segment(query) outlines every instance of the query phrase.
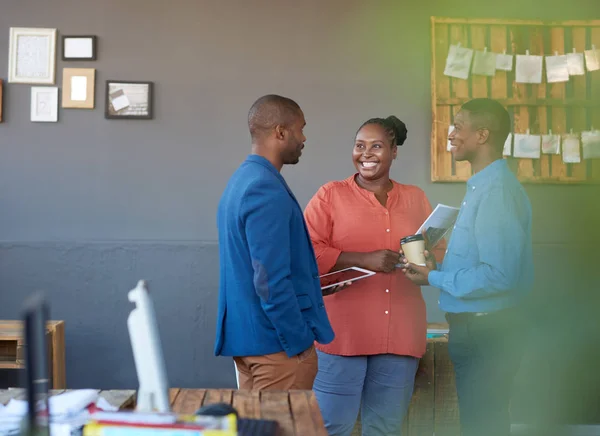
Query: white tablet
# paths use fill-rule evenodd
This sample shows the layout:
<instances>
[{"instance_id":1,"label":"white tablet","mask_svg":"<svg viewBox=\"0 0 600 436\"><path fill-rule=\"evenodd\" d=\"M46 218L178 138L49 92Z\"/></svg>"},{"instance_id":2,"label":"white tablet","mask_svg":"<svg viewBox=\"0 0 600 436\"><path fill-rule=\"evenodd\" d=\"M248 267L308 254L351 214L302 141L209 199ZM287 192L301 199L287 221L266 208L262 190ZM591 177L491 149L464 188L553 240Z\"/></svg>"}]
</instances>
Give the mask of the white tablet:
<instances>
[{"instance_id":1,"label":"white tablet","mask_svg":"<svg viewBox=\"0 0 600 436\"><path fill-rule=\"evenodd\" d=\"M371 276L377 273L372 271L357 267L351 267L344 269L326 274L320 276L321 289L324 290L344 283L351 282Z\"/></svg>"}]
</instances>

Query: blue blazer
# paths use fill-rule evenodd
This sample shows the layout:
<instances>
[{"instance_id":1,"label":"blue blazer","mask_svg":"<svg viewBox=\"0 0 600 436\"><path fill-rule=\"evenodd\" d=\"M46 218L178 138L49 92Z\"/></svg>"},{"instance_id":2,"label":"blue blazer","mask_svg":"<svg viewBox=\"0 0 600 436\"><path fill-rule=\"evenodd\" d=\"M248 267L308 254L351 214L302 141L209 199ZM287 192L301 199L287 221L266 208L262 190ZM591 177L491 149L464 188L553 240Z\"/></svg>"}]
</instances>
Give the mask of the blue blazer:
<instances>
[{"instance_id":1,"label":"blue blazer","mask_svg":"<svg viewBox=\"0 0 600 436\"><path fill-rule=\"evenodd\" d=\"M215 355L234 356L264 355L284 351L291 357L307 349L316 341L324 344L333 341L334 334L325 310L315 256L301 208L279 171L265 158L251 154L231 177L218 205L217 222L219 239L220 273L219 297Z\"/></svg>"}]
</instances>

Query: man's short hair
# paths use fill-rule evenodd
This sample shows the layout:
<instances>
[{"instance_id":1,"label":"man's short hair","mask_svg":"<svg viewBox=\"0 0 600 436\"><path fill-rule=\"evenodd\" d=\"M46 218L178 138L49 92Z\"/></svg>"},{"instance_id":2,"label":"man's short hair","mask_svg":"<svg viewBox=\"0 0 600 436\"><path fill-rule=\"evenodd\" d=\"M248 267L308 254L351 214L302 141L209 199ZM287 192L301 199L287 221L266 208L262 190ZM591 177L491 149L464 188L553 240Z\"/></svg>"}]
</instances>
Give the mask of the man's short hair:
<instances>
[{"instance_id":1,"label":"man's short hair","mask_svg":"<svg viewBox=\"0 0 600 436\"><path fill-rule=\"evenodd\" d=\"M505 142L511 130L511 122L509 113L498 101L487 98L478 98L465 102L460 109L468 112L470 121L473 129L487 129L489 132L489 142L497 148L497 150L502 151Z\"/></svg>"},{"instance_id":2,"label":"man's short hair","mask_svg":"<svg viewBox=\"0 0 600 436\"><path fill-rule=\"evenodd\" d=\"M251 107L248 114L248 125L252 138L255 139L260 137L278 125L290 126L296 120L301 111L299 105L294 101L288 98L278 95L270 94L259 98Z\"/></svg>"}]
</instances>

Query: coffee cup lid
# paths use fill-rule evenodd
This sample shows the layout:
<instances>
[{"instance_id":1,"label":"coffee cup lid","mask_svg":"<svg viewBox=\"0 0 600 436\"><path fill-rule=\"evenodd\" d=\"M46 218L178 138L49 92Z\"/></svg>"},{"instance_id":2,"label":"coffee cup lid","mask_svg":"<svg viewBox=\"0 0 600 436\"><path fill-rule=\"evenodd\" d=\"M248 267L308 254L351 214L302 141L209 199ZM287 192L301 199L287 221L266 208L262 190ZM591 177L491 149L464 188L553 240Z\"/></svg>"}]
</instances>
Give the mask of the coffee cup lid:
<instances>
[{"instance_id":1,"label":"coffee cup lid","mask_svg":"<svg viewBox=\"0 0 600 436\"><path fill-rule=\"evenodd\" d=\"M405 244L410 242L424 240L424 238L422 234L417 234L413 235L410 235L403 238L400 241L401 244Z\"/></svg>"}]
</instances>

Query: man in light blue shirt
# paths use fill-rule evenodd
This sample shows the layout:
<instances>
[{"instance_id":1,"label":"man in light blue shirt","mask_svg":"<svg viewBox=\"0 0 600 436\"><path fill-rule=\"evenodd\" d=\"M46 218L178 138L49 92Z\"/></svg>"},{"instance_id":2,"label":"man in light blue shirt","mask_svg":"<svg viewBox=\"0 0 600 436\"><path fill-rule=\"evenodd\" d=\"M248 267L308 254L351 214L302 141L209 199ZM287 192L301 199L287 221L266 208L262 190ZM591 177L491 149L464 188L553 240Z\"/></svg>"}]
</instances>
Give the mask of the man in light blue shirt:
<instances>
[{"instance_id":1,"label":"man in light blue shirt","mask_svg":"<svg viewBox=\"0 0 600 436\"><path fill-rule=\"evenodd\" d=\"M512 382L520 364L525 345L526 323L521 302L531 289L533 280L533 268L531 230L531 206L526 193L503 159L503 146L511 129L509 113L495 100L482 98L472 100L464 104L454 120L454 129L449 137L456 161L470 161L474 175L467 181L467 190L448 244L448 248L442 264L436 265L435 259L426 252L428 263L424 268L410 263L404 270L407 277L417 284L434 286L440 289L439 307L445 311L449 326L449 352L455 371L463 436L508 436L510 432L509 406Z\"/></svg>"}]
</instances>

